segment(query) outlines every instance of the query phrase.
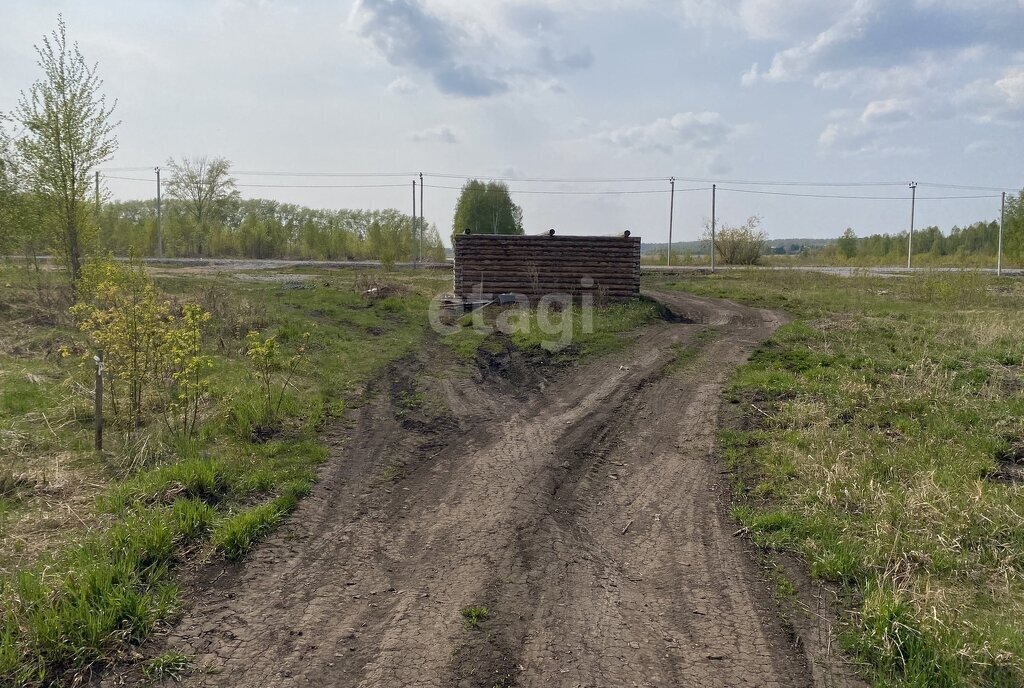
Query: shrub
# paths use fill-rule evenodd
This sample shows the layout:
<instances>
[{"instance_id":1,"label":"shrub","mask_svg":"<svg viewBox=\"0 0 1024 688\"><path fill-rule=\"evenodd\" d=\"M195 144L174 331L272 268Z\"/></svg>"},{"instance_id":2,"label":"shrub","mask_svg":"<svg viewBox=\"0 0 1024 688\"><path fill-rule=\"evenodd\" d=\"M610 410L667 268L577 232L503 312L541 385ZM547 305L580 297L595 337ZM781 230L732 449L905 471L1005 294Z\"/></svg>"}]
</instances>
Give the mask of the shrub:
<instances>
[{"instance_id":1,"label":"shrub","mask_svg":"<svg viewBox=\"0 0 1024 688\"><path fill-rule=\"evenodd\" d=\"M760 217L752 216L742 225L733 227L723 222L717 229L715 237L714 250L718 259L722 264L733 265L754 265L759 263L762 255L766 252L767 233L760 228ZM710 223L705 226L705 241L711 241Z\"/></svg>"},{"instance_id":2,"label":"shrub","mask_svg":"<svg viewBox=\"0 0 1024 688\"><path fill-rule=\"evenodd\" d=\"M305 355L307 342L310 336L307 331L302 334L302 343L294 355L285 359L276 336L264 337L258 332L252 331L248 333L246 353L261 391L263 422L269 426L275 425L278 420L285 393Z\"/></svg>"},{"instance_id":3,"label":"shrub","mask_svg":"<svg viewBox=\"0 0 1024 688\"><path fill-rule=\"evenodd\" d=\"M160 406L169 429L189 438L195 433L200 405L207 389L204 373L213 363L202 353L202 326L211 316L194 304L185 305L177 317L169 300L163 299L141 266L132 259L125 265L108 257L88 262L84 267L78 285L79 300L70 310L95 351L102 353L104 374L107 384L105 398L115 418L137 429L144 424L148 404Z\"/></svg>"}]
</instances>

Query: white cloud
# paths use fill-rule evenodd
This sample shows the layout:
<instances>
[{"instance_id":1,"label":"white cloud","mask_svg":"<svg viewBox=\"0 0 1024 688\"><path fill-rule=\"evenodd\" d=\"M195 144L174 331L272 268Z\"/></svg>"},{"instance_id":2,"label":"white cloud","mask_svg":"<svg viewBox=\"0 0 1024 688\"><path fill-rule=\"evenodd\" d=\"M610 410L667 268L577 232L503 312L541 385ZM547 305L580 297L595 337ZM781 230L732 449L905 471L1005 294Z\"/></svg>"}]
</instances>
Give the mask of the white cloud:
<instances>
[{"instance_id":1,"label":"white cloud","mask_svg":"<svg viewBox=\"0 0 1024 688\"><path fill-rule=\"evenodd\" d=\"M1014 66L1006 69L1000 77L994 80L990 77L977 79L967 84L954 93L951 101L973 121L984 124L1024 124L1024 66Z\"/></svg>"},{"instance_id":2,"label":"white cloud","mask_svg":"<svg viewBox=\"0 0 1024 688\"><path fill-rule=\"evenodd\" d=\"M812 39L776 53L768 69L762 73L754 66L745 81L752 83L758 79L769 81L788 81L805 76L812 71L819 61L831 51L841 45L855 41L863 35L875 13L875 0L858 0L831 25L815 35Z\"/></svg>"},{"instance_id":3,"label":"white cloud","mask_svg":"<svg viewBox=\"0 0 1024 688\"><path fill-rule=\"evenodd\" d=\"M660 118L646 124L609 129L594 135L594 139L616 147L645 153L658 152L669 154L677 150L683 150L701 154L706 164L720 164L717 159L723 149L743 131L743 126L730 124L718 112L682 112L669 117Z\"/></svg>"},{"instance_id":4,"label":"white cloud","mask_svg":"<svg viewBox=\"0 0 1024 688\"><path fill-rule=\"evenodd\" d=\"M830 113L830 121L818 137L819 149L825 153L837 154L843 157L873 156L915 155L922 152L919 148L905 144L901 133L910 122L918 118L921 104L907 99L883 99L869 102L858 115L856 111L842 110Z\"/></svg>"},{"instance_id":5,"label":"white cloud","mask_svg":"<svg viewBox=\"0 0 1024 688\"><path fill-rule=\"evenodd\" d=\"M393 80L387 87L387 91L394 94L405 95L411 94L417 92L419 89L415 82L404 76L400 76Z\"/></svg>"},{"instance_id":6,"label":"white cloud","mask_svg":"<svg viewBox=\"0 0 1024 688\"><path fill-rule=\"evenodd\" d=\"M436 142L448 144L455 144L459 142L459 138L451 127L444 125L434 127L410 133L409 137L412 141L419 142Z\"/></svg>"},{"instance_id":7,"label":"white cloud","mask_svg":"<svg viewBox=\"0 0 1024 688\"><path fill-rule=\"evenodd\" d=\"M824 2L817 0L743 0L738 4L737 13L740 24L751 38L769 40L793 40L805 35L818 33L832 24L849 8L851 2L847 0Z\"/></svg>"},{"instance_id":8,"label":"white cloud","mask_svg":"<svg viewBox=\"0 0 1024 688\"><path fill-rule=\"evenodd\" d=\"M910 100L892 99L872 101L868 103L860 117L860 121L866 125L882 124L882 125L903 123L914 117Z\"/></svg>"},{"instance_id":9,"label":"white cloud","mask_svg":"<svg viewBox=\"0 0 1024 688\"><path fill-rule=\"evenodd\" d=\"M998 145L990 140L984 139L971 142L965 146L964 151L965 155L972 155L992 153L998 149Z\"/></svg>"},{"instance_id":10,"label":"white cloud","mask_svg":"<svg viewBox=\"0 0 1024 688\"><path fill-rule=\"evenodd\" d=\"M995 87L1001 91L1006 97L1007 104L1012 107L1024 106L1024 67L1017 67L1011 69L1006 72L1005 76L995 82Z\"/></svg>"}]
</instances>

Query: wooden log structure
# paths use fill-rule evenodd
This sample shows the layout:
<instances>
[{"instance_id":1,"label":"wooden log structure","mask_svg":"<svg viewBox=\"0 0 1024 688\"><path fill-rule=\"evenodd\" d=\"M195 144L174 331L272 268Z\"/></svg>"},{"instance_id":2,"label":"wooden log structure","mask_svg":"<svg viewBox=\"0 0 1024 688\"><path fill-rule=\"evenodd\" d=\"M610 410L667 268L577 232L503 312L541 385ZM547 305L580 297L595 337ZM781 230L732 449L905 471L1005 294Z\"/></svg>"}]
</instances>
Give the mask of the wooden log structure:
<instances>
[{"instance_id":1,"label":"wooden log structure","mask_svg":"<svg viewBox=\"0 0 1024 688\"><path fill-rule=\"evenodd\" d=\"M627 236L563 236L548 233L538 236L479 234L463 234L454 236L454 290L456 295L464 298L505 293L523 294L533 302L548 294L565 294L577 297L586 294L617 300L638 297L640 290L640 238Z\"/></svg>"}]
</instances>

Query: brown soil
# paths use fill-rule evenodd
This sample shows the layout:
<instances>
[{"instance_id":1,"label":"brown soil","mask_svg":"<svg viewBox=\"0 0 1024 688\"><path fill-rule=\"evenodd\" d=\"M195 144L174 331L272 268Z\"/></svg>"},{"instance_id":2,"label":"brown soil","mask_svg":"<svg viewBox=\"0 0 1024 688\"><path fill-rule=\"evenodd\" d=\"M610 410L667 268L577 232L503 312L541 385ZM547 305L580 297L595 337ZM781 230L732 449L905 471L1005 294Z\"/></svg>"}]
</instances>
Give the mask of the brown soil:
<instances>
[{"instance_id":1,"label":"brown soil","mask_svg":"<svg viewBox=\"0 0 1024 688\"><path fill-rule=\"evenodd\" d=\"M734 368L781 323L778 314L717 300L660 292L652 295L689 323L658 323L639 336L627 351L551 373L552 380L511 356L480 374L443 376L437 355L425 355L357 410L354 424L328 438L334 448L317 487L293 517L242 565L215 569L197 589L195 604L156 651L177 650L196 657L189 686L506 686L539 687L676 686L802 686L815 684L805 649L779 620L766 577L728 512L728 477L715 457L720 393ZM431 412L401 407L414 381L445 402ZM699 355L682 366L672 366L677 344L701 347ZM469 628L460 612L467 606L486 606L488 618ZM708 326L719 329L718 337L695 337Z\"/></svg>"}]
</instances>

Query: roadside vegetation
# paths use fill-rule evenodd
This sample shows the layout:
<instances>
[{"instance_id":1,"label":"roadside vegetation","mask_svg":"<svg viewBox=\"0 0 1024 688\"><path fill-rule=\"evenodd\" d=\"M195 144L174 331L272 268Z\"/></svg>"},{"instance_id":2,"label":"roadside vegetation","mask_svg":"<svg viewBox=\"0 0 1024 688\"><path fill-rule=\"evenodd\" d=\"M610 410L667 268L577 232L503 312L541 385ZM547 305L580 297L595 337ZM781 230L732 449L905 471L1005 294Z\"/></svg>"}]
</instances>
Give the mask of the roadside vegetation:
<instances>
[{"instance_id":1,"label":"roadside vegetation","mask_svg":"<svg viewBox=\"0 0 1024 688\"><path fill-rule=\"evenodd\" d=\"M309 490L327 450L317 436L385 365L420 345L426 331L427 296L443 288L443 277L394 277L387 289L365 294L365 279L352 272L264 277L162 276L152 280L132 266L86 262L75 300L63 274L0 265L0 452L5 457L0 467L0 685L33 686L78 681L142 640L181 607L174 569L215 558L238 559L277 525ZM105 350L105 444L103 453L93 452L92 357L100 344ZM148 667L157 676L179 672L180 657ZM102 297L87 284L91 274L99 272ZM131 298L117 297L113 284L119 284Z\"/></svg>"},{"instance_id":2,"label":"roadside vegetation","mask_svg":"<svg viewBox=\"0 0 1024 688\"><path fill-rule=\"evenodd\" d=\"M786 311L794 316L739 372L728 394L746 418L743 428L723 433L723 453L738 475L735 514L762 547L799 554L814 577L837 584L849 611L843 641L868 678L880 686L1020 686L1024 680L1024 489L1024 283L965 272L884 278L862 275L847 278L795 272L735 272L679 278L652 278L652 284Z\"/></svg>"},{"instance_id":3,"label":"roadside vegetation","mask_svg":"<svg viewBox=\"0 0 1024 688\"><path fill-rule=\"evenodd\" d=\"M479 352L495 354L513 349L541 355L554 361L576 360L611 352L628 344L631 332L662 318L661 306L653 301L639 300L631 302L605 304L588 311L579 304L554 304L550 307L527 307L523 305L493 306L463 315L449 324L453 331L444 337L444 342L463 358L472 360Z\"/></svg>"}]
</instances>

